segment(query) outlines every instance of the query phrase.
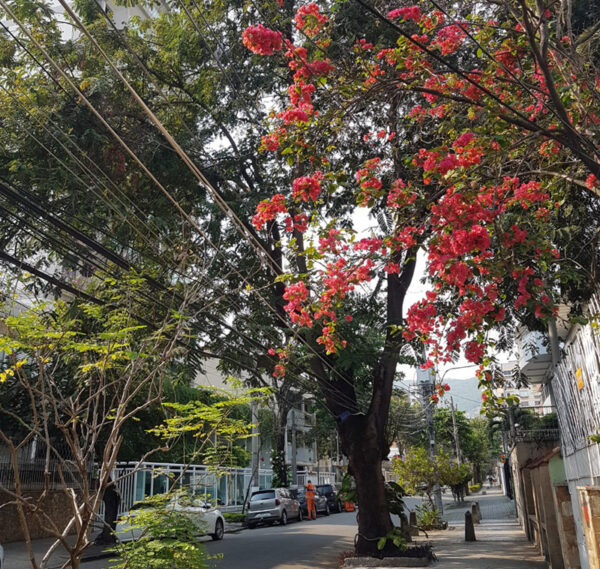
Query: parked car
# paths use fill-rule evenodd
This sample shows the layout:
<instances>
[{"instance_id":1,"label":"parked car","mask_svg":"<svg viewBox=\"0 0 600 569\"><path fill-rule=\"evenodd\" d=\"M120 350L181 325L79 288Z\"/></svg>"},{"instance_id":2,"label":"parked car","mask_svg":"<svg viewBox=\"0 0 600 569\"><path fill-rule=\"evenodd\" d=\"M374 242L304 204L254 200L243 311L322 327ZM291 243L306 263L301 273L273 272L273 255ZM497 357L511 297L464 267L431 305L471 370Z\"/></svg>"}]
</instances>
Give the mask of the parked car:
<instances>
[{"instance_id":1,"label":"parked car","mask_svg":"<svg viewBox=\"0 0 600 569\"><path fill-rule=\"evenodd\" d=\"M317 491L327 499L328 506L330 511L336 512L340 513L340 512L344 511L344 506L343 502L338 495L337 489L333 485L329 484L324 484L322 485L317 485L316 487Z\"/></svg>"},{"instance_id":2,"label":"parked car","mask_svg":"<svg viewBox=\"0 0 600 569\"><path fill-rule=\"evenodd\" d=\"M248 512L246 518L246 524L248 528L253 528L260 523L266 523L271 524L278 522L282 525L286 525L289 519L293 519L302 520L302 512L298 500L294 499L288 489L284 488L275 488L256 491L251 495L250 499Z\"/></svg>"},{"instance_id":3,"label":"parked car","mask_svg":"<svg viewBox=\"0 0 600 569\"><path fill-rule=\"evenodd\" d=\"M308 513L306 497L306 490L303 486L298 488L290 490L293 497L299 501L303 516L307 516ZM327 498L316 491L315 494L315 507L317 515L321 513L325 515L330 515L330 510Z\"/></svg>"},{"instance_id":4,"label":"parked car","mask_svg":"<svg viewBox=\"0 0 600 569\"><path fill-rule=\"evenodd\" d=\"M225 521L221 512L201 499L190 497L178 497L169 501L165 509L183 513L190 518L198 529L198 534L205 535L210 535L213 540L221 540L224 536ZM144 527L138 527L132 528L127 520L136 517L138 511L143 508L153 507L144 501L135 503L128 515L119 520L115 532L122 541L137 539L144 534Z\"/></svg>"}]
</instances>

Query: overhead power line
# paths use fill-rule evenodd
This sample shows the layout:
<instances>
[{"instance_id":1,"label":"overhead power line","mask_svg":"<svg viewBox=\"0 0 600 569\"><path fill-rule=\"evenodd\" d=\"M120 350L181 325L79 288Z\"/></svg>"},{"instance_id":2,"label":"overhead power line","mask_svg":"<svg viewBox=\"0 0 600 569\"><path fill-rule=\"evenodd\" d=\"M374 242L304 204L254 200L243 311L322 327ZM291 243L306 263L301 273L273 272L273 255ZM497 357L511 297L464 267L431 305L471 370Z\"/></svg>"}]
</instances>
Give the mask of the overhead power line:
<instances>
[{"instance_id":1,"label":"overhead power line","mask_svg":"<svg viewBox=\"0 0 600 569\"><path fill-rule=\"evenodd\" d=\"M266 266L272 271L275 267L268 259L272 260L270 255L252 234L247 232L237 216L172 137L117 68L91 35L87 29L63 0L59 0L65 9L74 20L79 28L97 48L146 113L201 183L205 187L211 192L218 204L233 222L235 227L259 255L264 260L263 253L267 256ZM15 15L10 9L4 0L0 0L0 4L17 24L23 32L36 46L59 74L79 96L84 103L133 159L164 194L182 216L207 242L211 246L231 264L231 260L216 246L195 220L188 215L178 202L143 163L125 142L107 122L82 92ZM354 387L346 378L306 341L272 305L256 290L252 290L275 316L291 331L292 335L319 359L323 362L326 368L343 381ZM245 276L240 273L233 267L234 271L248 286L252 286Z\"/></svg>"}]
</instances>

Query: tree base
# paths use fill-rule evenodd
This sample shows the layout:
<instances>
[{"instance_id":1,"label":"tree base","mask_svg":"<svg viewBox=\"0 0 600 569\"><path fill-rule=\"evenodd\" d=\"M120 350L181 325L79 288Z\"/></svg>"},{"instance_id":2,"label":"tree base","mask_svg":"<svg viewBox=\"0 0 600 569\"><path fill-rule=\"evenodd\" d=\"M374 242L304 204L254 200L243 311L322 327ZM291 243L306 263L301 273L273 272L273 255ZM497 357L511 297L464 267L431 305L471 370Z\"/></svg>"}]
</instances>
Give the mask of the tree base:
<instances>
[{"instance_id":1,"label":"tree base","mask_svg":"<svg viewBox=\"0 0 600 569\"><path fill-rule=\"evenodd\" d=\"M426 543L421 545L412 546L402 550L396 549L394 552L384 551L382 557L368 556L357 554L345 557L343 567L345 569L361 569L365 568L374 569L393 567L427 567L431 562L436 560L431 543Z\"/></svg>"},{"instance_id":2,"label":"tree base","mask_svg":"<svg viewBox=\"0 0 600 569\"><path fill-rule=\"evenodd\" d=\"M386 557L382 559L378 559L370 557L350 557L345 559L344 566L343 564L344 569L374 569L400 567L426 567L430 565L431 559L427 557Z\"/></svg>"}]
</instances>

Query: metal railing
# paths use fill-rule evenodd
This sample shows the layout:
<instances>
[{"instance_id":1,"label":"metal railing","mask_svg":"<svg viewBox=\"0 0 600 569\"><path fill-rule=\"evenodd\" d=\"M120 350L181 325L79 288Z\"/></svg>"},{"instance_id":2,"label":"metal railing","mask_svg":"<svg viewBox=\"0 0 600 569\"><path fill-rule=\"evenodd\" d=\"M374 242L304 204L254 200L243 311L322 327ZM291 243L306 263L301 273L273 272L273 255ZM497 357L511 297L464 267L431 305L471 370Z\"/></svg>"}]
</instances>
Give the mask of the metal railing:
<instances>
[{"instance_id":1,"label":"metal railing","mask_svg":"<svg viewBox=\"0 0 600 569\"><path fill-rule=\"evenodd\" d=\"M177 488L188 489L196 495L226 511L240 510L248 494L252 481L252 470L248 468L225 468L216 472L204 465L191 465L172 463L118 463L114 471L114 475L121 497L120 514L125 513L130 510L134 503L146 497L165 493ZM298 472L298 484L305 484L308 479L321 484L334 483L336 474L329 472ZM260 469L258 473L259 488L271 488L273 473L271 469Z\"/></svg>"},{"instance_id":2,"label":"metal railing","mask_svg":"<svg viewBox=\"0 0 600 569\"><path fill-rule=\"evenodd\" d=\"M554 429L539 429L521 430L517 430L513 438L515 442L549 442L553 441L560 442L560 430L556 428Z\"/></svg>"},{"instance_id":3,"label":"metal railing","mask_svg":"<svg viewBox=\"0 0 600 569\"><path fill-rule=\"evenodd\" d=\"M64 444L51 445L49 457L45 458L47 448L44 442L34 440L19 449L16 456L16 468L22 491L33 491L46 489L53 490L68 488L79 488L82 484L82 474L90 481L94 465L91 461L80 471L74 460L70 448ZM3 443L0 447L0 487L12 491L15 487L15 468L8 448Z\"/></svg>"}]
</instances>

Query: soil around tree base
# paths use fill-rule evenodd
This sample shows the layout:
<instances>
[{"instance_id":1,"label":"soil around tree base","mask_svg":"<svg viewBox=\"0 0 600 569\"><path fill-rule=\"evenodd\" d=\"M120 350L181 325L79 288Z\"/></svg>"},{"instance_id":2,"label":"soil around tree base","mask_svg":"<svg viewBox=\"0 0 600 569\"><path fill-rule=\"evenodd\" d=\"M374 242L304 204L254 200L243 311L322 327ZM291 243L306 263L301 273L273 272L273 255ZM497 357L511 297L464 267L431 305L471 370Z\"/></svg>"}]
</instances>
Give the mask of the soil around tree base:
<instances>
[{"instance_id":1,"label":"soil around tree base","mask_svg":"<svg viewBox=\"0 0 600 569\"><path fill-rule=\"evenodd\" d=\"M382 558L370 557L345 557L343 568L347 569L377 568L400 567L427 567L431 562L437 560L432 550L432 545L428 543L427 544L411 546L402 551L398 551L389 555L386 551L386 556Z\"/></svg>"},{"instance_id":2,"label":"soil around tree base","mask_svg":"<svg viewBox=\"0 0 600 569\"><path fill-rule=\"evenodd\" d=\"M431 562L430 558L416 557L388 557L380 559L369 557L352 557L350 558L346 558L344 565L344 569L384 569L396 567L427 567Z\"/></svg>"}]
</instances>

